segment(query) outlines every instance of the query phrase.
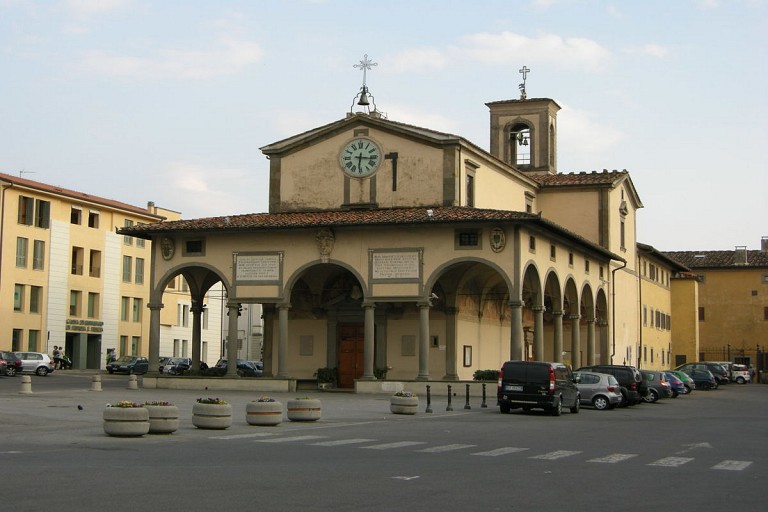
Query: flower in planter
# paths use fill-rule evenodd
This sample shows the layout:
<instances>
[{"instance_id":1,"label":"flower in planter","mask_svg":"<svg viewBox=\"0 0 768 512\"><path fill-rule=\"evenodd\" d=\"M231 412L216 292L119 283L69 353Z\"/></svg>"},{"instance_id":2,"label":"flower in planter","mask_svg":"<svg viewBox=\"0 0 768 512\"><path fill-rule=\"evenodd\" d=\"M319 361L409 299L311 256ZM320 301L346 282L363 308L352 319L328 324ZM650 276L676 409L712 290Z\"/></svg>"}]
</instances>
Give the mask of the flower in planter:
<instances>
[{"instance_id":1,"label":"flower in planter","mask_svg":"<svg viewBox=\"0 0 768 512\"><path fill-rule=\"evenodd\" d=\"M173 406L174 404L170 402L166 401L146 401L143 405L150 406Z\"/></svg>"},{"instance_id":2,"label":"flower in planter","mask_svg":"<svg viewBox=\"0 0 768 512\"><path fill-rule=\"evenodd\" d=\"M415 393L403 391L398 391L393 396L399 397L403 397L414 398L418 396Z\"/></svg>"},{"instance_id":3,"label":"flower in planter","mask_svg":"<svg viewBox=\"0 0 768 512\"><path fill-rule=\"evenodd\" d=\"M306 396L304 397L296 397L295 400L312 400L312 398L310 397L306 397Z\"/></svg>"},{"instance_id":4,"label":"flower in planter","mask_svg":"<svg viewBox=\"0 0 768 512\"><path fill-rule=\"evenodd\" d=\"M122 400L124 401L120 401L113 405L108 403L106 405L107 407L126 408L135 408L144 407L144 404L134 402L126 400Z\"/></svg>"},{"instance_id":5,"label":"flower in planter","mask_svg":"<svg viewBox=\"0 0 768 512\"><path fill-rule=\"evenodd\" d=\"M197 402L203 404L210 404L225 405L228 403L227 402L221 399L208 397L209 398L199 398L198 397Z\"/></svg>"},{"instance_id":6,"label":"flower in planter","mask_svg":"<svg viewBox=\"0 0 768 512\"><path fill-rule=\"evenodd\" d=\"M261 396L263 397L259 397L255 402L275 402L276 400L268 396Z\"/></svg>"}]
</instances>

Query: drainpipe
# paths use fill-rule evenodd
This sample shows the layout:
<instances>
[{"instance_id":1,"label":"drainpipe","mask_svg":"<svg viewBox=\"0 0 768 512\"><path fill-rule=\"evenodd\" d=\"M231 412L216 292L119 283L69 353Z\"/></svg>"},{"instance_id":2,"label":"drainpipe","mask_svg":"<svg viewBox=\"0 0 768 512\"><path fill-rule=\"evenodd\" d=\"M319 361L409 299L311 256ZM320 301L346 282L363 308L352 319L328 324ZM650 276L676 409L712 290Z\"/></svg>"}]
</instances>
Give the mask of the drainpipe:
<instances>
[{"instance_id":1,"label":"drainpipe","mask_svg":"<svg viewBox=\"0 0 768 512\"><path fill-rule=\"evenodd\" d=\"M0 210L0 288L1 290L2 276L3 272L2 271L3 266L2 261L3 250L4 230L4 215L6 207L6 202L5 195L7 189L13 187L13 183L2 185L2 191L0 194L0 204L2 207Z\"/></svg>"},{"instance_id":2,"label":"drainpipe","mask_svg":"<svg viewBox=\"0 0 768 512\"><path fill-rule=\"evenodd\" d=\"M612 342L611 365L615 356L616 340L615 328L616 324L615 318L616 314L615 311L616 289L615 275L617 271L622 269L627 266L627 262L623 260L623 265L614 269L611 271L612 275Z\"/></svg>"}]
</instances>

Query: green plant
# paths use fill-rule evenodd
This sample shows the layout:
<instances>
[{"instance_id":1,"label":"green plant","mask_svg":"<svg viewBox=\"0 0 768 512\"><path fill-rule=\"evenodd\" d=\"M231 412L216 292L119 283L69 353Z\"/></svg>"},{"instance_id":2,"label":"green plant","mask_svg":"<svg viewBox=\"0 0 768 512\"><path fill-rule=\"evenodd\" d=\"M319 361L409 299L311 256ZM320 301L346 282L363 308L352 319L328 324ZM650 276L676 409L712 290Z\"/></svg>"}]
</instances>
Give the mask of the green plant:
<instances>
[{"instance_id":1,"label":"green plant","mask_svg":"<svg viewBox=\"0 0 768 512\"><path fill-rule=\"evenodd\" d=\"M317 379L318 383L337 383L337 368L331 368L325 367L323 368L318 368L314 375Z\"/></svg>"},{"instance_id":2,"label":"green plant","mask_svg":"<svg viewBox=\"0 0 768 512\"><path fill-rule=\"evenodd\" d=\"M144 404L142 404L126 400L124 400L116 403L117 404L112 405L108 403L106 407L127 408L135 408L144 407Z\"/></svg>"},{"instance_id":3,"label":"green plant","mask_svg":"<svg viewBox=\"0 0 768 512\"><path fill-rule=\"evenodd\" d=\"M212 404L223 405L227 404L227 402L221 399L208 397L209 398L199 398L198 397L197 402L203 404Z\"/></svg>"},{"instance_id":4,"label":"green plant","mask_svg":"<svg viewBox=\"0 0 768 512\"><path fill-rule=\"evenodd\" d=\"M476 370L473 375L473 379L476 381L494 381L498 380L499 370L492 370Z\"/></svg>"},{"instance_id":5,"label":"green plant","mask_svg":"<svg viewBox=\"0 0 768 512\"><path fill-rule=\"evenodd\" d=\"M166 401L146 401L143 405L150 406L173 406L174 404L170 402Z\"/></svg>"},{"instance_id":6,"label":"green plant","mask_svg":"<svg viewBox=\"0 0 768 512\"><path fill-rule=\"evenodd\" d=\"M393 396L400 397L415 398L418 396L414 393L405 391L399 391L393 394Z\"/></svg>"},{"instance_id":7,"label":"green plant","mask_svg":"<svg viewBox=\"0 0 768 512\"><path fill-rule=\"evenodd\" d=\"M375 378L379 380L383 380L386 379L388 371L392 368L388 366L387 367L383 367L377 368L374 369L374 374Z\"/></svg>"},{"instance_id":8,"label":"green plant","mask_svg":"<svg viewBox=\"0 0 768 512\"><path fill-rule=\"evenodd\" d=\"M255 402L275 402L276 400L268 396L261 396L263 397L259 397Z\"/></svg>"}]
</instances>

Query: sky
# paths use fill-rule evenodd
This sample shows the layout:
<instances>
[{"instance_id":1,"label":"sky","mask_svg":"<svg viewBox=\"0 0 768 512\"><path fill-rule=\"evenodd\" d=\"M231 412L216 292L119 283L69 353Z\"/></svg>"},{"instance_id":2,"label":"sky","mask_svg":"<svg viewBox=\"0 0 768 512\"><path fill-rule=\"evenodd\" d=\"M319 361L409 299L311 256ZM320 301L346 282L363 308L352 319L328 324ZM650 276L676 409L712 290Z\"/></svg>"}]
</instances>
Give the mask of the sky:
<instances>
[{"instance_id":1,"label":"sky","mask_svg":"<svg viewBox=\"0 0 768 512\"><path fill-rule=\"evenodd\" d=\"M351 1L335 0L0 0L0 172L144 207L149 200L188 219L268 211L268 161L258 148L345 117L363 83L359 64L366 54L375 64L365 78L376 105L389 119L459 135L484 149L489 149L489 114L485 102L519 98L520 69L527 65L526 89L529 98L552 98L563 108L558 114L558 172L628 170L644 207L638 213L638 240L662 251L756 249L768 231L767 168L760 148L768 146L768 0L465 0Z\"/></svg>"}]
</instances>

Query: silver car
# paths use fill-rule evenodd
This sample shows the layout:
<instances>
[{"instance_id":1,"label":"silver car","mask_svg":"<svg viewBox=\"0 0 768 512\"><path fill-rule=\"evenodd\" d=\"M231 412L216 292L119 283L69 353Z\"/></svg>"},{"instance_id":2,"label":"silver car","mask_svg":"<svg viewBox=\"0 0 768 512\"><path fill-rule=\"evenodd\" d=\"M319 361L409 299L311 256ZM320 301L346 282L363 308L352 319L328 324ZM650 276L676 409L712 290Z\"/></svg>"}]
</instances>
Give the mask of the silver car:
<instances>
[{"instance_id":1,"label":"silver car","mask_svg":"<svg viewBox=\"0 0 768 512\"><path fill-rule=\"evenodd\" d=\"M595 409L600 410L612 409L618 406L622 402L622 397L619 383L613 375L583 371L574 372L574 374L581 397L581 403L585 405L592 405Z\"/></svg>"},{"instance_id":2,"label":"silver car","mask_svg":"<svg viewBox=\"0 0 768 512\"><path fill-rule=\"evenodd\" d=\"M22 373L34 373L39 376L45 376L54 371L55 367L53 362L47 354L35 352L21 352L15 352L15 354L22 362L21 369Z\"/></svg>"}]
</instances>

